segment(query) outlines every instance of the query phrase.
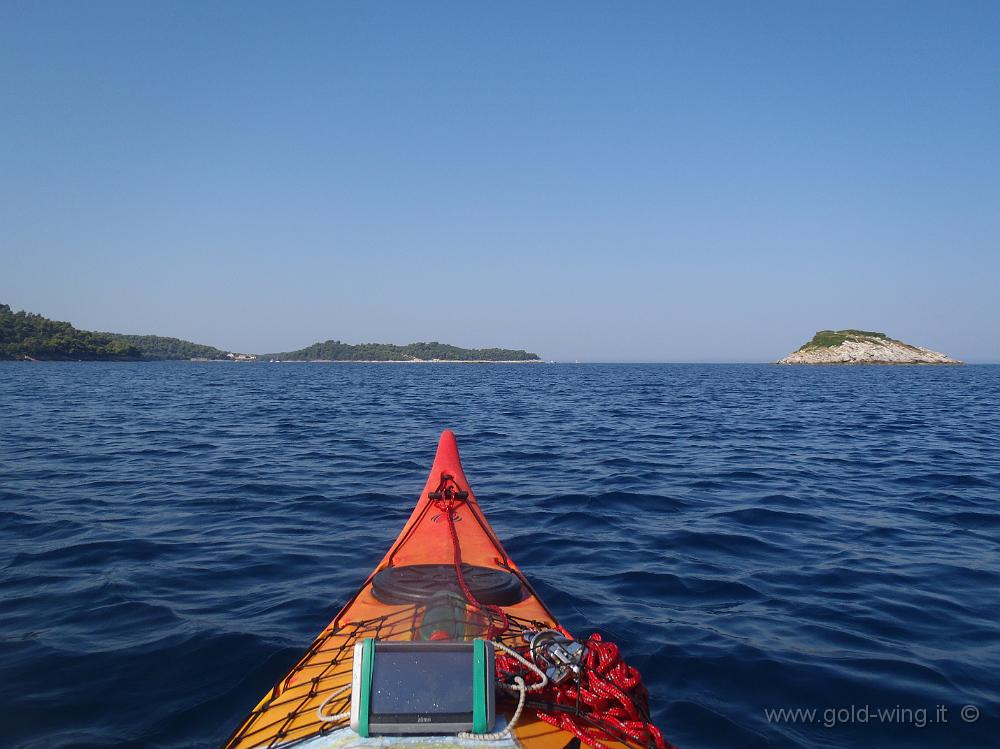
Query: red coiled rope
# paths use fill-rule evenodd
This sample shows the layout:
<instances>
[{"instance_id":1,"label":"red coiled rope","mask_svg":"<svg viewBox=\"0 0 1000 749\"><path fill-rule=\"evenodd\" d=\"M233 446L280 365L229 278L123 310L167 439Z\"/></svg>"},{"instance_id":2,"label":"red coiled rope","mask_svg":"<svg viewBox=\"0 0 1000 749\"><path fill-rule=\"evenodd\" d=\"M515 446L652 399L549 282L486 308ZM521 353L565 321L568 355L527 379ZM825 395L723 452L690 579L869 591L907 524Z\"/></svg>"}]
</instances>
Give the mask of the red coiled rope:
<instances>
[{"instance_id":1,"label":"red coiled rope","mask_svg":"<svg viewBox=\"0 0 1000 749\"><path fill-rule=\"evenodd\" d=\"M541 691L540 696L565 709L549 712L537 710L538 718L573 734L583 742L597 749L608 749L604 741L617 741L623 736L641 745L654 746L658 749L673 749L648 717L648 693L641 681L640 673L621 659L619 648L615 643L603 641L599 634L594 633L584 644L588 650L579 681L571 680L563 684L553 684Z\"/></svg>"},{"instance_id":2,"label":"red coiled rope","mask_svg":"<svg viewBox=\"0 0 1000 749\"><path fill-rule=\"evenodd\" d=\"M539 719L568 732L595 749L610 749L604 742L620 741L623 736L643 746L654 746L658 749L675 749L663 737L660 731L648 718L648 692L642 683L640 673L621 659L618 645L603 641L600 635L595 633L584 643L587 650L580 679L560 685L551 683L538 693L539 698L562 709L551 711L535 710ZM448 484L455 482L445 473L437 493L441 497L433 503L446 517L453 546L456 576L463 594L474 607L494 614L501 620L498 627L492 615L486 637L490 640L509 629L509 618L500 606L483 604L477 600L464 579L460 544L452 513L461 500ZM521 666L512 656L497 653L497 669L511 673L521 672Z\"/></svg>"}]
</instances>

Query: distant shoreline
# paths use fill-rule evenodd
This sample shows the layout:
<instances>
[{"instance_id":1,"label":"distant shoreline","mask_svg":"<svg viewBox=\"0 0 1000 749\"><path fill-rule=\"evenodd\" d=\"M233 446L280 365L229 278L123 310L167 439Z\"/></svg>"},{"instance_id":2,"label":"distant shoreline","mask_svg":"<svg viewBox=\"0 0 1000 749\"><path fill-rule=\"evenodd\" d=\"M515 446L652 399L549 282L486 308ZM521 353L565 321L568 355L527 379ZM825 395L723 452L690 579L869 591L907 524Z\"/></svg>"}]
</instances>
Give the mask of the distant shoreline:
<instances>
[{"instance_id":1,"label":"distant shoreline","mask_svg":"<svg viewBox=\"0 0 1000 749\"><path fill-rule=\"evenodd\" d=\"M252 362L234 362L239 363L270 364L276 363L285 364L311 364L315 363L328 364L545 364L543 360L539 359L529 360L463 360L429 359L389 360L363 360L329 359L289 360L269 360L259 359ZM192 362L232 362L234 360L191 359Z\"/></svg>"},{"instance_id":2,"label":"distant shoreline","mask_svg":"<svg viewBox=\"0 0 1000 749\"><path fill-rule=\"evenodd\" d=\"M787 369L825 369L878 367L893 368L921 367L938 368L950 366L961 367L1000 367L1000 361L966 361L961 365L919 364L907 364L884 362L873 362L842 364L824 364L793 366L780 365L773 361L712 361L708 362L688 361L648 361L644 362L630 361L590 361L582 362L537 360L525 361L517 360L513 361L427 360L415 361L411 360L399 361L377 360L366 361L350 360L295 360L244 362L234 362L230 360L198 359L122 359L116 360L94 359L41 359L22 358L0 360L0 365L24 363L41 364L75 364L80 363L127 364L167 363L174 364L205 363L260 364L280 363L307 364L543 364L567 366L607 366L748 367Z\"/></svg>"},{"instance_id":3,"label":"distant shoreline","mask_svg":"<svg viewBox=\"0 0 1000 749\"><path fill-rule=\"evenodd\" d=\"M15 312L6 304L0 304L0 360L79 361L153 361L158 360L201 361L214 360L283 362L287 361L377 363L522 363L542 360L536 354L525 350L494 347L468 348L433 341L415 342L403 345L380 343L350 344L334 339L318 342L297 350L255 354L221 350L216 347L167 336L127 334L79 330L68 322L51 320L40 315L23 311Z\"/></svg>"}]
</instances>

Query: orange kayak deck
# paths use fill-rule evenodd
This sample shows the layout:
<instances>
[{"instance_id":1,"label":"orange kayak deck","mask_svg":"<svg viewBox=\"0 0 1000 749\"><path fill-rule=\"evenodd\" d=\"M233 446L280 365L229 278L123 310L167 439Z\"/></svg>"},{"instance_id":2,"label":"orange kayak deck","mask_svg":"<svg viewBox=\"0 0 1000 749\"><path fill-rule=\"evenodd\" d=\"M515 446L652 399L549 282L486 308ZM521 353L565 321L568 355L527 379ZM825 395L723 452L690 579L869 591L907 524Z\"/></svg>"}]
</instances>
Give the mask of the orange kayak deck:
<instances>
[{"instance_id":1,"label":"orange kayak deck","mask_svg":"<svg viewBox=\"0 0 1000 749\"><path fill-rule=\"evenodd\" d=\"M236 729L225 745L226 749L270 748L292 746L347 730L347 719L325 723L317 714L321 706L326 717L349 711L354 645L366 636L384 640L408 640L426 638L429 630L444 628L453 639L471 639L495 633L489 626L500 622L499 611L485 611L461 600L447 622L429 622L430 601L408 600L386 604L387 596L377 590L376 575L388 569L390 575L415 565L454 565L455 557L452 527L457 535L463 564L516 577L520 584L516 602L500 606L507 619L507 629L495 637L513 647L523 646L522 631L561 628L501 544L487 522L463 472L454 434L448 429L442 434L430 475L413 512L394 544L364 583L286 675L280 679ZM526 709L507 742L528 749L572 749L580 745L575 736L538 719L532 710ZM401 746L440 745L447 743L476 745L503 744L496 741L461 741L445 737L407 738L398 742ZM462 497L451 509L452 523L448 523L436 494L444 482ZM499 700L496 713L508 719L515 705L509 700ZM356 739L353 746L363 745L364 740Z\"/></svg>"}]
</instances>

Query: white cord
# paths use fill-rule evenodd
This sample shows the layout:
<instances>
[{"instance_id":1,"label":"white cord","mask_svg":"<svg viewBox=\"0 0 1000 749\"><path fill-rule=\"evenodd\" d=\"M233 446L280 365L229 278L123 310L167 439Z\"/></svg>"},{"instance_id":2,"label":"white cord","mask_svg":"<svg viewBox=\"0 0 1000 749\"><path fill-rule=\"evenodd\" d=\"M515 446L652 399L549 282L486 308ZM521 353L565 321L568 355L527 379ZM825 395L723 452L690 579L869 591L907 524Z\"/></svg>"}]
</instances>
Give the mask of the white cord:
<instances>
[{"instance_id":1,"label":"white cord","mask_svg":"<svg viewBox=\"0 0 1000 749\"><path fill-rule=\"evenodd\" d=\"M498 648L514 658L528 669L534 671L539 677L540 681L536 684L526 687L527 691L536 691L545 688L548 684L548 678L545 672L534 663L528 660L517 651L501 642L498 641L493 643L495 648ZM500 686L507 686L502 684Z\"/></svg>"},{"instance_id":2,"label":"white cord","mask_svg":"<svg viewBox=\"0 0 1000 749\"><path fill-rule=\"evenodd\" d=\"M467 732L458 733L458 738L486 741L501 740L508 737L520 718L525 703L527 691L535 691L545 688L548 683L547 675L535 664L527 660L518 652L500 642L494 642L494 647L498 648L514 658L529 669L535 672L541 678L539 683L527 686L522 676L514 676L515 685L499 684L506 690L519 692L518 704L513 715L503 730L494 733L482 734Z\"/></svg>"},{"instance_id":3,"label":"white cord","mask_svg":"<svg viewBox=\"0 0 1000 749\"><path fill-rule=\"evenodd\" d=\"M326 715L325 710L330 703L349 689L351 685L349 684L329 695L324 701L316 710L318 720L324 723L338 723L350 717L350 710L331 715Z\"/></svg>"},{"instance_id":4,"label":"white cord","mask_svg":"<svg viewBox=\"0 0 1000 749\"><path fill-rule=\"evenodd\" d=\"M519 719L525 702L527 690L524 679L520 676L514 677L515 684L512 688L520 693L517 707L509 722L504 729L498 732L483 734L468 732L461 732L457 734L458 738L485 741L492 741L501 740L508 737Z\"/></svg>"}]
</instances>

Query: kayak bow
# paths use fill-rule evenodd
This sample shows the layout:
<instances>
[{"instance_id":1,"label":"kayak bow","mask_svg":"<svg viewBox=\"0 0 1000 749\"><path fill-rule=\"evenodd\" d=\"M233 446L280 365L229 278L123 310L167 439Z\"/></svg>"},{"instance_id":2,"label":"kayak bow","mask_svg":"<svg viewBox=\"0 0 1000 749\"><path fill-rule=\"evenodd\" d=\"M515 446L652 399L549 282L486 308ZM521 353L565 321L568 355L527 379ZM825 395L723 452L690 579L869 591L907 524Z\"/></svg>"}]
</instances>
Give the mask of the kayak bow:
<instances>
[{"instance_id":1,"label":"kayak bow","mask_svg":"<svg viewBox=\"0 0 1000 749\"><path fill-rule=\"evenodd\" d=\"M463 472L454 434L448 429L441 436L431 473L413 512L394 544L364 583L285 676L279 680L237 728L225 745L226 749L274 748L310 741L310 746L346 746L333 738L348 731L346 716L350 707L354 645L366 638L381 640L468 640L483 638L524 650L526 633L553 631L568 636L501 545L485 518ZM538 710L526 708L507 740L526 749L572 749L579 746L580 731L569 732L554 719L542 720ZM619 741L605 737L595 744L620 748L649 742L629 741L627 732ZM508 720L515 709L512 700L500 700L496 711ZM441 736L425 739L405 739L410 746L442 744Z\"/></svg>"}]
</instances>

